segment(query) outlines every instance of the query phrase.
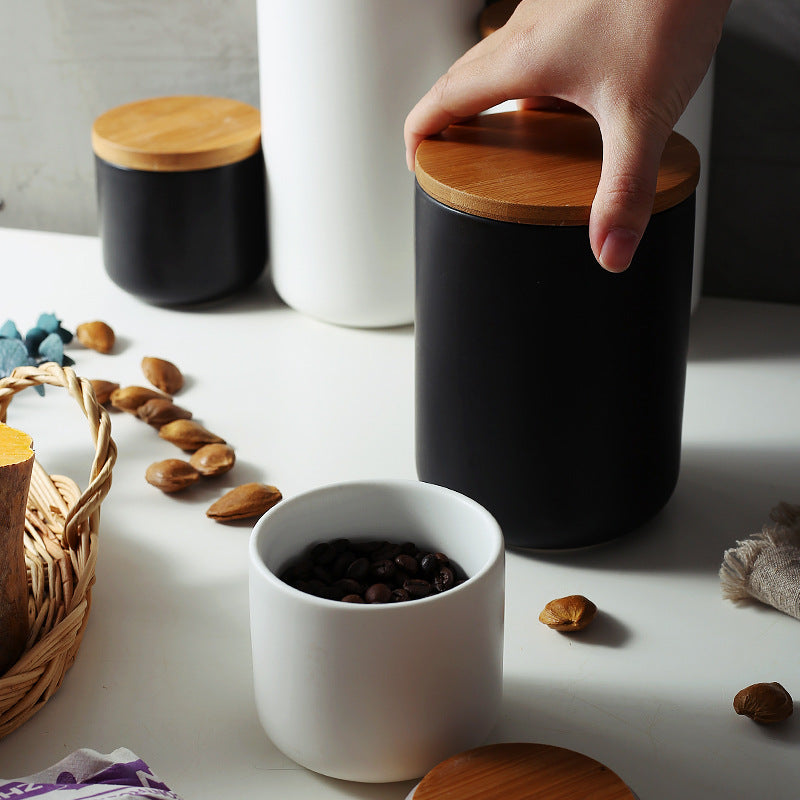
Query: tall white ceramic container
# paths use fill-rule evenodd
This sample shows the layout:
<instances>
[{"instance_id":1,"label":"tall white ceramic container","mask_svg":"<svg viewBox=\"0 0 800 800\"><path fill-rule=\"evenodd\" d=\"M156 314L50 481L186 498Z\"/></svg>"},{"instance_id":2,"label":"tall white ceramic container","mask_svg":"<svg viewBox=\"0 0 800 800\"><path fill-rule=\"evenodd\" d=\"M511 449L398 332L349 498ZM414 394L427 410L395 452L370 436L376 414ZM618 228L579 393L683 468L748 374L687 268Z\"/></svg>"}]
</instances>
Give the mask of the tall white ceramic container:
<instances>
[{"instance_id":1,"label":"tall white ceramic container","mask_svg":"<svg viewBox=\"0 0 800 800\"><path fill-rule=\"evenodd\" d=\"M413 241L413 177L405 167L402 131L405 115L443 72L478 39L477 22L484 0L258 0L259 68L263 148L267 167L270 263L274 286L285 302L297 310L328 322L357 327L378 327L405 324L413 320L414 268Z\"/></svg>"}]
</instances>

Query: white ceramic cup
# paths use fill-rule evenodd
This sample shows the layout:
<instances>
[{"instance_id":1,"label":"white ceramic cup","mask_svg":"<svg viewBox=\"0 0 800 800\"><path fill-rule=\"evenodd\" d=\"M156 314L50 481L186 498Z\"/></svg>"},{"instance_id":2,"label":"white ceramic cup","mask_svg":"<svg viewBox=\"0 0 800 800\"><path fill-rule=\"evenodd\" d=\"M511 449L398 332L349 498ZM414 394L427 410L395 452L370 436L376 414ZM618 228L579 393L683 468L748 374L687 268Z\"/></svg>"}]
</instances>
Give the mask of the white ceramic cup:
<instances>
[{"instance_id":1,"label":"white ceramic cup","mask_svg":"<svg viewBox=\"0 0 800 800\"><path fill-rule=\"evenodd\" d=\"M324 775L355 781L384 782L419 778L444 758L482 743L496 720L502 692L504 589L504 545L499 525L483 507L455 491L416 481L391 480L334 484L282 501L257 522L250 541L250 601L255 700L260 721L274 745L299 764ZM419 546L446 554L464 569L469 579L451 590L423 599L383 605L359 605L323 599L296 590L276 577L288 563L311 544L338 538L412 541Z\"/></svg>"}]
</instances>

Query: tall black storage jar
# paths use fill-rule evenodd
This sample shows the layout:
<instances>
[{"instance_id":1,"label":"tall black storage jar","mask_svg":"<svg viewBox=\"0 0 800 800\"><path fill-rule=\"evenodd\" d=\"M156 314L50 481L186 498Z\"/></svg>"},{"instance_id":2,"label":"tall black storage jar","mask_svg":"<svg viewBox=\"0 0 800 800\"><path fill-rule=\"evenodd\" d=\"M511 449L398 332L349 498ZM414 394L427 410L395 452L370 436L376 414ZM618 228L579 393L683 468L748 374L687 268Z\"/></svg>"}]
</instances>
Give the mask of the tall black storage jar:
<instances>
[{"instance_id":1,"label":"tall black storage jar","mask_svg":"<svg viewBox=\"0 0 800 800\"><path fill-rule=\"evenodd\" d=\"M578 112L522 111L485 115L452 127L419 145L416 168L416 459L419 479L458 490L483 504L498 519L509 545L545 549L582 547L606 541L634 530L657 513L669 500L678 479L691 295L695 188L700 170L698 152L685 138L672 133L662 157L653 214L634 259L627 271L612 275L597 264L588 245L588 218L603 159L599 128L590 116Z\"/></svg>"}]
</instances>

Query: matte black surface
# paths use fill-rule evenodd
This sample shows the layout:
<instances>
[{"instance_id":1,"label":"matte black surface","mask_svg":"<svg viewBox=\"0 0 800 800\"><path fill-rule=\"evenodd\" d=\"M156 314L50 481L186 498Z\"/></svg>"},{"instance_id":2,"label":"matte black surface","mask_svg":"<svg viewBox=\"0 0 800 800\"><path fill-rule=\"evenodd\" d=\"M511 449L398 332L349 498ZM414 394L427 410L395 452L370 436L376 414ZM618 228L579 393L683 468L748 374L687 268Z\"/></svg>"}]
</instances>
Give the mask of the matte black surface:
<instances>
[{"instance_id":1,"label":"matte black surface","mask_svg":"<svg viewBox=\"0 0 800 800\"><path fill-rule=\"evenodd\" d=\"M265 181L263 156L260 152L242 161L216 168L183 172L151 172L121 168L95 156L98 199L99 228L106 270L111 279L123 289L151 303L162 305L181 305L214 300L239 290L256 280L264 270L266 259Z\"/></svg>"},{"instance_id":2,"label":"matte black surface","mask_svg":"<svg viewBox=\"0 0 800 800\"><path fill-rule=\"evenodd\" d=\"M416 187L416 445L418 478L458 490L483 504L498 519L508 544L542 548L563 548L590 545L630 532L656 513L671 496L678 478L690 307L695 196L652 218L633 264L624 274L610 274L597 265L589 249L587 228L521 225L484 219L450 209Z\"/></svg>"}]
</instances>

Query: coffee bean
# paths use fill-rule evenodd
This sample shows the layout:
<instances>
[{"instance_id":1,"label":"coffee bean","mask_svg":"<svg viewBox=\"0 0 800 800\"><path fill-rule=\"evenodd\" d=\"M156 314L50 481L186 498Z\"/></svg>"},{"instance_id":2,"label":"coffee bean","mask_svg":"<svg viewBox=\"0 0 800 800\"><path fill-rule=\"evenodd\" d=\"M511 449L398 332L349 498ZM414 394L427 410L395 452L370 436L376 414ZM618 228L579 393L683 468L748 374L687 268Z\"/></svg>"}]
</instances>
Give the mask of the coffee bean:
<instances>
[{"instance_id":1,"label":"coffee bean","mask_svg":"<svg viewBox=\"0 0 800 800\"><path fill-rule=\"evenodd\" d=\"M420 568L425 575L432 576L438 571L441 565L435 554L431 553L425 553L419 561Z\"/></svg>"},{"instance_id":2,"label":"coffee bean","mask_svg":"<svg viewBox=\"0 0 800 800\"><path fill-rule=\"evenodd\" d=\"M369 560L365 557L359 557L354 560L347 568L345 572L346 577L359 581L363 581L367 576L369 572L370 566Z\"/></svg>"},{"instance_id":3,"label":"coffee bean","mask_svg":"<svg viewBox=\"0 0 800 800\"><path fill-rule=\"evenodd\" d=\"M346 574L347 569L352 562L356 559L356 555L350 550L345 550L337 555L331 567L331 572L335 580L341 578Z\"/></svg>"},{"instance_id":4,"label":"coffee bean","mask_svg":"<svg viewBox=\"0 0 800 800\"><path fill-rule=\"evenodd\" d=\"M399 544L380 539L358 540L340 538L327 542L317 542L284 568L278 577L298 590L326 599L354 603L382 604L411 601L446 591L462 583L468 578L445 554L420 548L410 541Z\"/></svg>"},{"instance_id":5,"label":"coffee bean","mask_svg":"<svg viewBox=\"0 0 800 800\"><path fill-rule=\"evenodd\" d=\"M349 578L341 578L332 584L342 590L343 595L354 594L361 595L364 590L364 586L359 582Z\"/></svg>"},{"instance_id":6,"label":"coffee bean","mask_svg":"<svg viewBox=\"0 0 800 800\"><path fill-rule=\"evenodd\" d=\"M444 565L436 575L433 582L436 591L440 593L452 588L455 584L455 575L452 569Z\"/></svg>"},{"instance_id":7,"label":"coffee bean","mask_svg":"<svg viewBox=\"0 0 800 800\"><path fill-rule=\"evenodd\" d=\"M417 578L413 579L409 579L405 581L402 588L409 594L411 598L420 599L428 596L432 594L434 590L432 584L426 580Z\"/></svg>"},{"instance_id":8,"label":"coffee bean","mask_svg":"<svg viewBox=\"0 0 800 800\"><path fill-rule=\"evenodd\" d=\"M336 555L335 549L331 543L327 542L320 542L312 547L310 554L310 557L313 563L317 565L323 565L330 564L334 559Z\"/></svg>"},{"instance_id":9,"label":"coffee bean","mask_svg":"<svg viewBox=\"0 0 800 800\"><path fill-rule=\"evenodd\" d=\"M327 584L331 583L334 579L331 570L321 565L315 565L312 572L313 577Z\"/></svg>"},{"instance_id":10,"label":"coffee bean","mask_svg":"<svg viewBox=\"0 0 800 800\"><path fill-rule=\"evenodd\" d=\"M370 558L373 562L385 560L393 560L400 552L400 546L385 541L377 550L370 554Z\"/></svg>"},{"instance_id":11,"label":"coffee bean","mask_svg":"<svg viewBox=\"0 0 800 800\"><path fill-rule=\"evenodd\" d=\"M418 562L416 560L412 555L401 553L395 557L394 561L395 565L405 572L408 576L416 575L419 568Z\"/></svg>"},{"instance_id":12,"label":"coffee bean","mask_svg":"<svg viewBox=\"0 0 800 800\"><path fill-rule=\"evenodd\" d=\"M391 581L396 571L394 561L387 559L371 563L369 575L377 582L386 583Z\"/></svg>"},{"instance_id":13,"label":"coffee bean","mask_svg":"<svg viewBox=\"0 0 800 800\"><path fill-rule=\"evenodd\" d=\"M392 591L385 583L375 583L366 589L364 596L364 600L368 603L374 604L383 603L387 603L391 599Z\"/></svg>"}]
</instances>

